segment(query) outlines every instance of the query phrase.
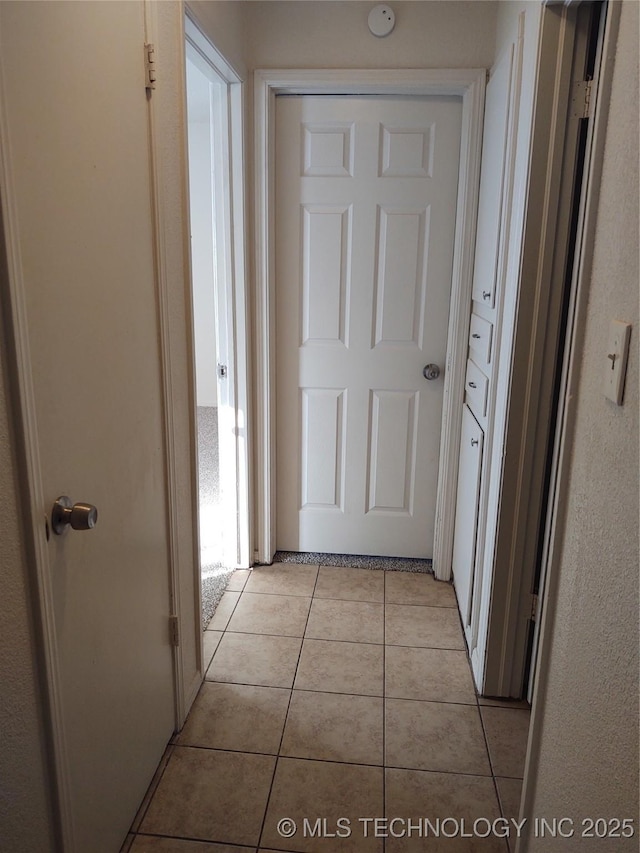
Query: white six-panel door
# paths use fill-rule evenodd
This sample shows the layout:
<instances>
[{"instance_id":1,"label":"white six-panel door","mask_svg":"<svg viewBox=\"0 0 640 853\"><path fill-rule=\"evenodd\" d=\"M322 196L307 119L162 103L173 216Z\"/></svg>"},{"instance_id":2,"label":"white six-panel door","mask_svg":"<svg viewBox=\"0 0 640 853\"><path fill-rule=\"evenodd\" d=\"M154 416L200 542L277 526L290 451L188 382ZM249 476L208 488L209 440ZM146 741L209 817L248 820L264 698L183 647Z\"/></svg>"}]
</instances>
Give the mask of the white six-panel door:
<instances>
[{"instance_id":1,"label":"white six-panel door","mask_svg":"<svg viewBox=\"0 0 640 853\"><path fill-rule=\"evenodd\" d=\"M423 557L432 556L444 377L428 381L423 376L424 365L434 363L444 370L453 255L462 103L455 97L335 97L299 96L276 98L276 206L277 546L281 549Z\"/></svg>"}]
</instances>

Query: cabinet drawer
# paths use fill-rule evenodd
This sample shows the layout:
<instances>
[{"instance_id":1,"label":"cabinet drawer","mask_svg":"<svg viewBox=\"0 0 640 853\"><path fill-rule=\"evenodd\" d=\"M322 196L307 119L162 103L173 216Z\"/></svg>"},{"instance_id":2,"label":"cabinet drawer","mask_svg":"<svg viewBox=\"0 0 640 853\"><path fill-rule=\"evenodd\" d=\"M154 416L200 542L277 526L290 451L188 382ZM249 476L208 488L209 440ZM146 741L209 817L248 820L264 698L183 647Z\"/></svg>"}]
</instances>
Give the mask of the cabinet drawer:
<instances>
[{"instance_id":1,"label":"cabinet drawer","mask_svg":"<svg viewBox=\"0 0 640 853\"><path fill-rule=\"evenodd\" d=\"M491 348L493 327L491 323L476 314L472 314L471 318L469 340L469 348L478 359L484 363L489 364L491 360Z\"/></svg>"},{"instance_id":2,"label":"cabinet drawer","mask_svg":"<svg viewBox=\"0 0 640 853\"><path fill-rule=\"evenodd\" d=\"M465 382L466 401L476 416L484 418L486 414L486 410L488 386L488 379L476 364L468 358Z\"/></svg>"}]
</instances>

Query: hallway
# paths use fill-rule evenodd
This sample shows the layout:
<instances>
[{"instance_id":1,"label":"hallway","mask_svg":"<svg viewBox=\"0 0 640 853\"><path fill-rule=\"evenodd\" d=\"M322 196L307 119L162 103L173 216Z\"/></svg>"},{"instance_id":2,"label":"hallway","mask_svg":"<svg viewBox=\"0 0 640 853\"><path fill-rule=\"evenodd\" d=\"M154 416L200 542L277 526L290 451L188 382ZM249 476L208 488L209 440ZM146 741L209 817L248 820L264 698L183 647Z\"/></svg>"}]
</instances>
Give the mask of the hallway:
<instances>
[{"instance_id":1,"label":"hallway","mask_svg":"<svg viewBox=\"0 0 640 853\"><path fill-rule=\"evenodd\" d=\"M229 853L233 851L388 851L423 850L456 853L508 851L504 837L459 837L480 817L479 836L496 817L517 818L529 720L528 706L476 697L452 587L434 580L431 574L278 563L248 572L235 572L204 638L205 659L211 659L206 678L184 728L170 744L122 852ZM427 817L435 828L443 819L441 837L425 839L425 825L414 827ZM278 834L278 823L290 817L297 827L289 839ZM398 818L393 826L362 818Z\"/></svg>"}]
</instances>

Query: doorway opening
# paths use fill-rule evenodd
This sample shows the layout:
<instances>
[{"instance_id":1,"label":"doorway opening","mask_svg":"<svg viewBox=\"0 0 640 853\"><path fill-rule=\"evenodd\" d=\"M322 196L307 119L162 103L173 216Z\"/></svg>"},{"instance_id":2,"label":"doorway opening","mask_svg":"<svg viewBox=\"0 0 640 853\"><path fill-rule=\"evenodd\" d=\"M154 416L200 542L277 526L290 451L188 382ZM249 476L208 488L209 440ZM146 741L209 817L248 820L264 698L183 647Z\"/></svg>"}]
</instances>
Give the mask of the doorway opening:
<instances>
[{"instance_id":1,"label":"doorway opening","mask_svg":"<svg viewBox=\"0 0 640 853\"><path fill-rule=\"evenodd\" d=\"M198 469L199 548L203 629L209 623L234 570L249 566L248 469L246 454L246 431L247 427L246 324L244 281L242 138L241 82L191 20L186 18L186 86L192 282L193 340L193 360L195 376L196 433Z\"/></svg>"},{"instance_id":2,"label":"doorway opening","mask_svg":"<svg viewBox=\"0 0 640 853\"><path fill-rule=\"evenodd\" d=\"M194 358L195 364L198 462L200 553L203 625L208 624L231 572L225 561L223 513L221 505L219 429L219 385L224 379L224 342L219 333L219 316L216 310L217 294L221 286L220 275L224 270L218 260L219 249L215 227L220 214L216 200L213 148L214 144L214 128L211 115L220 101L222 84L209 79L188 56L186 64L192 284Z\"/></svg>"}]
</instances>

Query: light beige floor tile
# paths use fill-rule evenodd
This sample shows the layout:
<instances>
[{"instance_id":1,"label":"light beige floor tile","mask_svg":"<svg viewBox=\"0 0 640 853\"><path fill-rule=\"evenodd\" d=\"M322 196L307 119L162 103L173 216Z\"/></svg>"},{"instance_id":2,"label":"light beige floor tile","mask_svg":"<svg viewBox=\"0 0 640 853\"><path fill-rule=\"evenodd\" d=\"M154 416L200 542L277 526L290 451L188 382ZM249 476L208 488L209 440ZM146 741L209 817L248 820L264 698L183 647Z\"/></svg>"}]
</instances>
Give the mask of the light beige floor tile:
<instances>
[{"instance_id":1,"label":"light beige floor tile","mask_svg":"<svg viewBox=\"0 0 640 853\"><path fill-rule=\"evenodd\" d=\"M325 599L314 599L312 605L305 636L318 639L342 640L359 643L383 643L384 633L383 615L385 606L376 603L347 601L340 601Z\"/></svg>"},{"instance_id":2,"label":"light beige floor tile","mask_svg":"<svg viewBox=\"0 0 640 853\"><path fill-rule=\"evenodd\" d=\"M497 786L501 809L503 816L508 819L518 819L520 810L523 783L521 779L496 777L495 781Z\"/></svg>"},{"instance_id":3,"label":"light beige floor tile","mask_svg":"<svg viewBox=\"0 0 640 853\"><path fill-rule=\"evenodd\" d=\"M388 646L385 655L385 695L389 697L422 700L426 700L476 705L476 696L466 652L453 650Z\"/></svg>"},{"instance_id":4,"label":"light beige floor tile","mask_svg":"<svg viewBox=\"0 0 640 853\"><path fill-rule=\"evenodd\" d=\"M240 592L230 591L224 593L216 609L212 618L207 626L207 630L214 631L224 631L227 626L240 597Z\"/></svg>"},{"instance_id":5,"label":"light beige floor tile","mask_svg":"<svg viewBox=\"0 0 640 853\"><path fill-rule=\"evenodd\" d=\"M276 759L270 756L183 747L175 747L170 760L142 823L142 833L257 846Z\"/></svg>"},{"instance_id":6,"label":"light beige floor tile","mask_svg":"<svg viewBox=\"0 0 640 853\"><path fill-rule=\"evenodd\" d=\"M288 688L292 687L302 642L300 638L234 633L227 631L223 637L206 674L207 681L214 681Z\"/></svg>"},{"instance_id":7,"label":"light beige floor tile","mask_svg":"<svg viewBox=\"0 0 640 853\"><path fill-rule=\"evenodd\" d=\"M530 713L525 710L515 710L483 706L481 710L493 771L496 776L518 778L523 777L529 727Z\"/></svg>"},{"instance_id":8,"label":"light beige floor tile","mask_svg":"<svg viewBox=\"0 0 640 853\"><path fill-rule=\"evenodd\" d=\"M525 700L497 699L483 696L478 696L479 705L507 708L505 709L530 710L530 704Z\"/></svg>"},{"instance_id":9,"label":"light beige floor tile","mask_svg":"<svg viewBox=\"0 0 640 853\"><path fill-rule=\"evenodd\" d=\"M203 635L203 667L206 671L209 665L223 635L221 631L206 630Z\"/></svg>"},{"instance_id":10,"label":"light beige floor tile","mask_svg":"<svg viewBox=\"0 0 640 853\"><path fill-rule=\"evenodd\" d=\"M259 566L253 569L245 588L246 592L309 597L313 595L318 569L318 565L308 565L284 563L275 563L270 566Z\"/></svg>"},{"instance_id":11,"label":"light beige floor tile","mask_svg":"<svg viewBox=\"0 0 640 853\"><path fill-rule=\"evenodd\" d=\"M385 583L385 602L397 604L457 607L456 600L452 584L436 580L431 574L423 573L397 572L387 572Z\"/></svg>"},{"instance_id":12,"label":"light beige floor tile","mask_svg":"<svg viewBox=\"0 0 640 853\"><path fill-rule=\"evenodd\" d=\"M163 837L138 835L131 849L131 853L238 853L249 852L253 853L254 847L236 846Z\"/></svg>"},{"instance_id":13,"label":"light beige floor tile","mask_svg":"<svg viewBox=\"0 0 640 853\"><path fill-rule=\"evenodd\" d=\"M345 762L359 764L383 764L383 699L374 697L300 691L296 690L292 696L280 755L292 757Z\"/></svg>"},{"instance_id":14,"label":"light beige floor tile","mask_svg":"<svg viewBox=\"0 0 640 853\"><path fill-rule=\"evenodd\" d=\"M230 591L235 591L242 592L244 589L247 581L251 575L251 570L236 570L231 576L227 585L226 589Z\"/></svg>"},{"instance_id":15,"label":"light beige floor tile","mask_svg":"<svg viewBox=\"0 0 640 853\"><path fill-rule=\"evenodd\" d=\"M384 649L382 645L342 642L323 640L305 639L303 645L295 681L295 688L311 690L372 696L383 696L384 674L383 669Z\"/></svg>"},{"instance_id":16,"label":"light beige floor tile","mask_svg":"<svg viewBox=\"0 0 640 853\"><path fill-rule=\"evenodd\" d=\"M327 567L321 566L319 572L315 592L315 597L320 598L374 602L380 603L384 601L384 572L372 570L341 567Z\"/></svg>"},{"instance_id":17,"label":"light beige floor tile","mask_svg":"<svg viewBox=\"0 0 640 853\"><path fill-rule=\"evenodd\" d=\"M428 770L467 774L491 775L484 737L477 707L465 705L395 699L385 699L385 763L391 767Z\"/></svg>"},{"instance_id":18,"label":"light beige floor tile","mask_svg":"<svg viewBox=\"0 0 640 853\"><path fill-rule=\"evenodd\" d=\"M461 627L456 609L451 608L387 604L385 608L385 620L386 644L393 645L465 650L465 646Z\"/></svg>"},{"instance_id":19,"label":"light beige floor tile","mask_svg":"<svg viewBox=\"0 0 640 853\"><path fill-rule=\"evenodd\" d=\"M505 840L491 834L487 839L463 837L460 831L456 837L425 837L425 832L413 830L409 835L407 824L409 818L414 825L426 817L438 830L438 820L443 821L447 818L456 819L458 829L464 819L466 833L472 831L474 819L482 818L492 821L500 816L493 780L489 777L409 770L386 769L385 773L386 815L388 819L401 818L405 823L398 823L394 828L394 833L404 837L388 838L385 845L386 853L410 853L414 851L427 851L431 853L506 853ZM444 829L451 834L457 826L449 820Z\"/></svg>"},{"instance_id":20,"label":"light beige floor tile","mask_svg":"<svg viewBox=\"0 0 640 853\"><path fill-rule=\"evenodd\" d=\"M178 743L184 745L250 752L277 754L284 727L290 695L289 689L205 682L202 686L184 727L178 738Z\"/></svg>"},{"instance_id":21,"label":"light beige floor tile","mask_svg":"<svg viewBox=\"0 0 640 853\"><path fill-rule=\"evenodd\" d=\"M243 592L228 626L228 631L285 636L303 637L311 600L305 597Z\"/></svg>"},{"instance_id":22,"label":"light beige floor tile","mask_svg":"<svg viewBox=\"0 0 640 853\"><path fill-rule=\"evenodd\" d=\"M357 853L361 852L382 853L382 838L364 838L359 830L358 818L383 815L383 768L284 758L279 758L261 842L262 848L307 853ZM303 836L303 818L310 819L314 824L317 817L326 818L328 829L335 828L337 819L343 817L350 819L353 831L350 837L336 838ZM278 822L285 817L293 819L298 827L296 832L289 840L280 836L277 829Z\"/></svg>"}]
</instances>

